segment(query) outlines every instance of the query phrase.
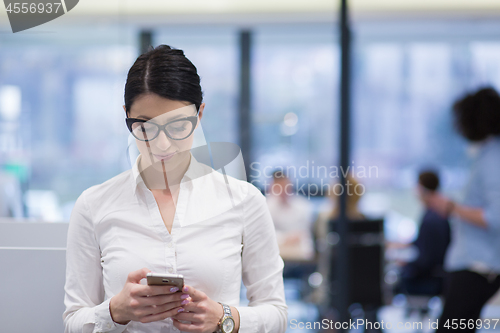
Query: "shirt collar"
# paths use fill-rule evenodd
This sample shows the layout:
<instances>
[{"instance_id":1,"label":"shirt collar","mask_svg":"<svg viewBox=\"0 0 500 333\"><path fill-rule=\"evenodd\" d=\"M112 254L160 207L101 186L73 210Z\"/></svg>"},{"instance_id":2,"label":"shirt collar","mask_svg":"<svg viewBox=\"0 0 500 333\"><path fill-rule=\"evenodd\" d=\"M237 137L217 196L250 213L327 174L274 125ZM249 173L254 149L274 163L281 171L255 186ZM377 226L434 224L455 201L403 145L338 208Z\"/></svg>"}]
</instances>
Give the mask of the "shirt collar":
<instances>
[{"instance_id":1,"label":"shirt collar","mask_svg":"<svg viewBox=\"0 0 500 333\"><path fill-rule=\"evenodd\" d=\"M195 179L204 176L214 170L196 160L196 159L190 151L191 159L188 168L185 173L180 183L189 182ZM139 166L141 155L139 154L132 168L133 180L133 188L134 194L139 185L144 183L143 179L139 170Z\"/></svg>"},{"instance_id":2,"label":"shirt collar","mask_svg":"<svg viewBox=\"0 0 500 333\"><path fill-rule=\"evenodd\" d=\"M140 154L139 154L133 166L132 166L133 184L133 189L135 194L136 189L139 184L139 183L143 182L142 178L140 175L139 168L139 164L141 156Z\"/></svg>"}]
</instances>

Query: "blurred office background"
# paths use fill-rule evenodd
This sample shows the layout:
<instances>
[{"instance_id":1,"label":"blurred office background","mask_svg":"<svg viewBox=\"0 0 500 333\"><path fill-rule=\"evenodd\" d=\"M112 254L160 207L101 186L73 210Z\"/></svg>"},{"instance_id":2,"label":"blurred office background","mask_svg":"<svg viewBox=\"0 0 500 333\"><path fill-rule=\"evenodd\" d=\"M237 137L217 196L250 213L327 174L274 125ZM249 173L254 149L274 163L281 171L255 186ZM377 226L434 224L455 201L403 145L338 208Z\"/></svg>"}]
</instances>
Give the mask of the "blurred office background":
<instances>
[{"instance_id":1,"label":"blurred office background","mask_svg":"<svg viewBox=\"0 0 500 333\"><path fill-rule=\"evenodd\" d=\"M259 162L258 167L294 165L330 166L338 161L339 54L336 3L328 1L274 5L258 2L241 6L218 1L219 7L206 4L190 15L191 8L156 2L144 6L143 13L133 14L139 6L129 1L102 8L99 2L85 1L65 16L36 28L15 34L10 33L7 19L4 14L0 44L0 96L2 133L0 141L2 171L20 180L24 201L23 216L52 220L67 220L71 204L84 189L105 180L129 167L127 156L127 132L123 119L123 89L127 71L140 51L140 33L145 30L152 32L152 45L163 43L182 49L199 69L207 107L204 129L208 141L226 141L238 143L239 35L242 29L251 31L251 100L252 162ZM445 177L444 190L453 192L461 189L467 168L467 147L452 128L450 110L452 101L468 89L487 84L500 87L500 21L495 18L491 2L479 1L475 6L445 1L427 6L417 4L402 6L390 1L380 1L380 7L367 1L352 1L353 57L353 135L352 159L354 166L376 167L378 172L363 180L376 203L412 219L419 214L410 201L417 169L424 166L438 166ZM299 182L320 184L320 178L310 173ZM147 17L154 12L153 20Z\"/></svg>"},{"instance_id":2,"label":"blurred office background","mask_svg":"<svg viewBox=\"0 0 500 333\"><path fill-rule=\"evenodd\" d=\"M339 93L340 61L337 1L314 0L310 1L163 1L83 0L67 15L35 28L12 35L5 11L0 15L0 156L3 216L49 222L67 222L74 202L83 190L106 180L130 167L127 150L128 133L123 110L123 90L127 71L140 52L141 34L149 33L153 45L166 44L182 49L199 70L207 110L202 122L207 141L239 142L240 40L242 32L250 33L251 121L248 125L251 131L251 160L259 171L274 169L281 166L332 166L339 162ZM451 121L451 102L468 90L489 84L500 90L500 2L483 0L469 1L436 0L432 1L354 0L350 2L352 12L352 166L375 167L377 172L359 180L367 189L359 208L368 216L385 216L386 237L390 240L408 242L414 239L421 210L414 192L418 170L424 167L436 167L442 174L444 191L458 199L467 179L470 147L455 133ZM322 178L310 173L297 179L299 184L321 184ZM253 170L255 184L262 186L269 175ZM317 213L327 200L321 196L312 196ZM324 177L323 184L331 182L332 178Z\"/></svg>"}]
</instances>

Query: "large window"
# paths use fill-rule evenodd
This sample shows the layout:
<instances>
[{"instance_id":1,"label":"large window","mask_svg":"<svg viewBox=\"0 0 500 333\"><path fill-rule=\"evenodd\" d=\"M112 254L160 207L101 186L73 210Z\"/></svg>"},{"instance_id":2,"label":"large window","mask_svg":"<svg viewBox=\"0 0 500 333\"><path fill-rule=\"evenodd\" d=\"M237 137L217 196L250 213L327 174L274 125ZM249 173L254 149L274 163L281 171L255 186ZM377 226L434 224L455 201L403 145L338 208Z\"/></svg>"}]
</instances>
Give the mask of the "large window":
<instances>
[{"instance_id":1,"label":"large window","mask_svg":"<svg viewBox=\"0 0 500 333\"><path fill-rule=\"evenodd\" d=\"M412 238L422 209L414 192L418 171L424 168L434 168L440 172L444 191L458 198L467 181L470 164L469 147L453 128L451 108L453 101L469 90L488 84L500 89L500 36L497 22L435 21L423 22L379 21L353 22L352 102L352 145L350 166L366 189L360 208L368 215L385 215L390 238ZM289 166L293 177L298 178L296 185L303 183L330 183L336 181L333 173L326 174L319 167L335 168L338 164L339 50L334 27L330 25L291 26L255 28L253 58L253 98L252 102L254 146L257 173L263 181L272 169Z\"/></svg>"},{"instance_id":2,"label":"large window","mask_svg":"<svg viewBox=\"0 0 500 333\"><path fill-rule=\"evenodd\" d=\"M423 168L436 168L442 177L442 190L458 198L467 181L471 159L468 155L469 147L454 129L451 109L454 101L467 91L489 84L500 89L500 34L496 33L499 23L492 22L436 21L423 22L382 22L360 23L355 26L353 81L353 160L361 165L373 165L378 167L378 177L371 177L363 180L367 185L367 200L362 203L367 211L388 211L386 222L389 227L403 221L418 221L421 210L414 192L418 171ZM391 233L389 238L398 236Z\"/></svg>"},{"instance_id":3,"label":"large window","mask_svg":"<svg viewBox=\"0 0 500 333\"><path fill-rule=\"evenodd\" d=\"M323 177L319 176L312 171L321 166L332 166L338 155L338 103L339 53L335 40L334 28L330 25L301 26L264 27L255 29L252 80L253 140L255 163L252 171L259 177L261 187L265 187L265 183L273 169L286 168L295 185L306 183L321 183Z\"/></svg>"},{"instance_id":4,"label":"large window","mask_svg":"<svg viewBox=\"0 0 500 333\"><path fill-rule=\"evenodd\" d=\"M1 156L3 172L17 177L23 188L27 216L53 221L67 220L73 202L84 189L104 181L128 168L127 155L127 133L123 108L123 90L127 71L137 54L134 30L115 26L80 27L68 28L50 32L10 34L0 34L0 84L2 112Z\"/></svg>"},{"instance_id":5,"label":"large window","mask_svg":"<svg viewBox=\"0 0 500 333\"><path fill-rule=\"evenodd\" d=\"M418 169L425 167L435 167L441 171L444 191L458 193L466 182L470 160L466 143L454 131L450 109L453 101L467 90L489 84L500 89L500 24L495 22L435 21L425 22L375 21L353 22L352 111L352 167L375 168L358 180L367 187L361 208L368 213L396 212L399 217L417 220L420 208L412 191ZM127 71L138 54L139 30L129 25L97 25L67 27L51 33L0 34L0 65L0 151L3 174L15 177L21 182L28 216L57 220L68 218L72 203L83 190L106 180L130 167L123 109L123 90ZM297 184L330 184L336 180L331 173L317 172L338 165L339 139L339 50L336 30L333 24L290 24L286 25L258 25L252 28L252 66L251 107L254 168L261 186L272 169L290 166ZM153 28L153 45L166 44L182 49L199 70L206 106L202 126L207 141L238 142L239 28L232 26L172 26Z\"/></svg>"}]
</instances>

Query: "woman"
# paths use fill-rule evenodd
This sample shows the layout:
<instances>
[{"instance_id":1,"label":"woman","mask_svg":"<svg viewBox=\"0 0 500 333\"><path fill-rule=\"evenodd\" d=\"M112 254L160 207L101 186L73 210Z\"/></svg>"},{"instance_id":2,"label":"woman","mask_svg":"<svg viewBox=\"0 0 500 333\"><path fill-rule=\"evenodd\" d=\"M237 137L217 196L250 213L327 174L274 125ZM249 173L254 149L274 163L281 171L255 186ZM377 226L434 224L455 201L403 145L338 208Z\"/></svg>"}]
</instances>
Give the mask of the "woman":
<instances>
[{"instance_id":1,"label":"woman","mask_svg":"<svg viewBox=\"0 0 500 333\"><path fill-rule=\"evenodd\" d=\"M474 331L483 305L500 289L500 137L500 97L496 91L490 88L486 88L466 96L454 104L454 116L459 131L468 141L480 145L463 202L459 204L437 193L432 197L429 205L444 216L450 215L452 226L452 237L445 261L445 268L450 272L449 283L445 297L445 303L442 315L439 321L439 331L458 328L468 331ZM467 322L464 328L454 322Z\"/></svg>"},{"instance_id":2,"label":"woman","mask_svg":"<svg viewBox=\"0 0 500 333\"><path fill-rule=\"evenodd\" d=\"M328 209L320 211L313 225L313 233L315 238L318 266L318 270L323 278L323 283L313 291L311 298L313 302L324 307L329 306L328 291L328 287L326 281L329 281L329 273L331 269L331 250L328 239L330 221L336 221L340 215L339 198L344 188L338 181L333 183L328 188L327 196L329 200ZM363 186L355 179L348 174L345 189L348 192L346 212L348 219L352 221L365 220L365 216L358 210L358 204L365 190L359 190L357 186Z\"/></svg>"},{"instance_id":3,"label":"woman","mask_svg":"<svg viewBox=\"0 0 500 333\"><path fill-rule=\"evenodd\" d=\"M64 321L66 332L219 332L223 316L233 317L234 325L227 325L222 332L284 332L286 328L287 308L285 302L282 276L283 262L280 258L272 221L263 195L251 184L222 175L196 160L190 151L193 143L193 133L203 115L202 93L196 68L181 51L162 45L139 57L129 71L125 88L125 109L128 127L135 139L140 153L133 168L101 184L85 190L77 201L71 216L68 234ZM180 291L173 287L145 285L144 279L149 271L160 273L178 273L184 276L185 286ZM247 288L248 307L239 306L241 279Z\"/></svg>"}]
</instances>

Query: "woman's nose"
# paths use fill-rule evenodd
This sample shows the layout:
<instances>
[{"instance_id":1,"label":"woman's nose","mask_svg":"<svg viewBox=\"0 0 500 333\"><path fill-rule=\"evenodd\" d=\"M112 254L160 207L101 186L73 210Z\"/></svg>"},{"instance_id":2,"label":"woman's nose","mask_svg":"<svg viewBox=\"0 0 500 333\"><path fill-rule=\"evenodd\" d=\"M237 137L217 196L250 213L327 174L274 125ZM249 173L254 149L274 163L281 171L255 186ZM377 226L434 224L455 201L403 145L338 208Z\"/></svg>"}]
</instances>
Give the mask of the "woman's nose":
<instances>
[{"instance_id":1,"label":"woman's nose","mask_svg":"<svg viewBox=\"0 0 500 333\"><path fill-rule=\"evenodd\" d=\"M160 131L157 138L153 141L158 149L162 151L166 151L172 144L170 141L170 140L166 135L164 131Z\"/></svg>"}]
</instances>

